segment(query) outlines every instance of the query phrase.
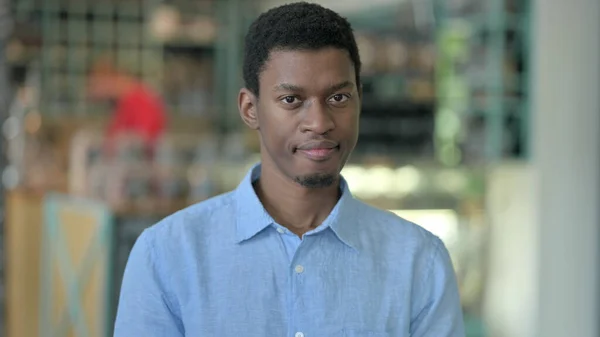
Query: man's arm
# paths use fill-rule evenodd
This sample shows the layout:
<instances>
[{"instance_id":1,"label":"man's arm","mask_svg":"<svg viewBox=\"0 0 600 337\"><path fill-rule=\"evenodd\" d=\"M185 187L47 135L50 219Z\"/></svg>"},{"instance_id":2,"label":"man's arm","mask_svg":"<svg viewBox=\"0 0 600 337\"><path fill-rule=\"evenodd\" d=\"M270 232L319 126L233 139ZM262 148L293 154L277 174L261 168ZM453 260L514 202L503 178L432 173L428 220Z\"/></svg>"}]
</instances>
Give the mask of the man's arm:
<instances>
[{"instance_id":1,"label":"man's arm","mask_svg":"<svg viewBox=\"0 0 600 337\"><path fill-rule=\"evenodd\" d=\"M410 330L410 337L465 337L463 317L456 278L448 252L443 243L436 237L425 274L422 280L415 280L420 283L414 288L418 290L413 295L415 301L412 305L413 314Z\"/></svg>"},{"instance_id":2,"label":"man's arm","mask_svg":"<svg viewBox=\"0 0 600 337\"><path fill-rule=\"evenodd\" d=\"M184 330L180 318L174 311L178 309L172 306L167 290L169 286L163 283L164 273L159 267L154 254L154 248L149 242L149 234L146 230L137 240L131 252L124 275L115 325L114 337L123 337L139 336L150 337L184 337Z\"/></svg>"}]
</instances>

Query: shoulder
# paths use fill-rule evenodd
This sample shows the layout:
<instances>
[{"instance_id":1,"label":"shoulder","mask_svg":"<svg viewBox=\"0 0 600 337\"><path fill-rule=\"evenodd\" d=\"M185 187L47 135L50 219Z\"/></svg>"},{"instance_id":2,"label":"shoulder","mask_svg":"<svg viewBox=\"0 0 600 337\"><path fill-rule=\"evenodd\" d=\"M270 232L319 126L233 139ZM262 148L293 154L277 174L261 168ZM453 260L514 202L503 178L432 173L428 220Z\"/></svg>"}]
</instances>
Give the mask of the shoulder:
<instances>
[{"instance_id":1,"label":"shoulder","mask_svg":"<svg viewBox=\"0 0 600 337\"><path fill-rule=\"evenodd\" d=\"M358 219L361 224L361 229L380 237L383 240L388 240L393 242L414 245L428 245L437 246L439 243L439 238L429 231L421 226L399 216L393 212L377 208L361 201L356 200L355 206Z\"/></svg>"},{"instance_id":2,"label":"shoulder","mask_svg":"<svg viewBox=\"0 0 600 337\"><path fill-rule=\"evenodd\" d=\"M376 208L358 200L355 207L358 230L360 236L361 244L367 248L378 259L387 261L391 264L399 263L408 263L417 268L426 268L438 256L446 251L444 243L435 235L423 227L399 216L392 212Z\"/></svg>"},{"instance_id":3,"label":"shoulder","mask_svg":"<svg viewBox=\"0 0 600 337\"><path fill-rule=\"evenodd\" d=\"M197 238L208 236L227 230L235 215L233 192L229 192L195 204L177 212L167 217L145 230L141 236L150 244L154 246L172 246L183 245Z\"/></svg>"}]
</instances>

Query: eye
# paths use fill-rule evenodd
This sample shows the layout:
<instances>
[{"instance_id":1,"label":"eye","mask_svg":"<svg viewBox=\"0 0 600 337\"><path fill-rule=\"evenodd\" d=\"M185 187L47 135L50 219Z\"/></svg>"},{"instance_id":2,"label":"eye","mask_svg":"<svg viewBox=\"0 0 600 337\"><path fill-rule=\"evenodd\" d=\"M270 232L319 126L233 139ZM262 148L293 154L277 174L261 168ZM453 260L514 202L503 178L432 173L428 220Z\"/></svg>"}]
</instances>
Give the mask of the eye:
<instances>
[{"instance_id":1,"label":"eye","mask_svg":"<svg viewBox=\"0 0 600 337\"><path fill-rule=\"evenodd\" d=\"M286 96L281 99L282 102L286 104L291 104L298 103L298 99L294 96Z\"/></svg>"},{"instance_id":2,"label":"eye","mask_svg":"<svg viewBox=\"0 0 600 337\"><path fill-rule=\"evenodd\" d=\"M347 101L350 97L348 94L334 94L329 100L330 102L335 103L343 103Z\"/></svg>"}]
</instances>

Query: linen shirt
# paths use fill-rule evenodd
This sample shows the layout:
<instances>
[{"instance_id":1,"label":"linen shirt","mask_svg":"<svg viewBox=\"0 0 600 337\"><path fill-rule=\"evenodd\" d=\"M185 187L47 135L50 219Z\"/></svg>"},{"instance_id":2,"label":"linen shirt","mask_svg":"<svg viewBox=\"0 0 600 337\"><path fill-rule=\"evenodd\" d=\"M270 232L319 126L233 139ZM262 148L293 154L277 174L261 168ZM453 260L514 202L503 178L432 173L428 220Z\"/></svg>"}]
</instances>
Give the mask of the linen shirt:
<instances>
[{"instance_id":1,"label":"linen shirt","mask_svg":"<svg viewBox=\"0 0 600 337\"><path fill-rule=\"evenodd\" d=\"M341 181L341 197L330 214L320 226L300 238L278 223L266 212L251 184L260 176L260 165L256 165L235 190L192 206L173 215L144 231L135 243L124 274L114 335L118 337L156 336L275 337L461 337L465 335L457 285L449 254L441 241L426 230L389 212L377 209L353 198L345 181Z\"/></svg>"}]
</instances>

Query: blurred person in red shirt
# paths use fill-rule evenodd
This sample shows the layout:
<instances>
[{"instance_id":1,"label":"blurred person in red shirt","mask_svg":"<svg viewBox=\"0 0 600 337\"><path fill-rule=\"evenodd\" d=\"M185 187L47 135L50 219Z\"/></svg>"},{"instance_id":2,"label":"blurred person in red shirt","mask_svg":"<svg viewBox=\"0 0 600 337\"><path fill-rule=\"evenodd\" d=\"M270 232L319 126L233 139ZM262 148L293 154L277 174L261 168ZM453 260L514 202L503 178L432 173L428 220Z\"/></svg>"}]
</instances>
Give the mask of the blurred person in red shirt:
<instances>
[{"instance_id":1,"label":"blurred person in red shirt","mask_svg":"<svg viewBox=\"0 0 600 337\"><path fill-rule=\"evenodd\" d=\"M109 101L116 104L107 130L108 146L109 151L113 150L115 139L124 134L135 135L143 140L147 148L152 148L156 140L164 131L166 124L166 114L162 98L147 85L124 69L117 67L110 57L103 57L96 61L92 66L89 73L88 92L90 98L94 100Z\"/></svg>"}]
</instances>

